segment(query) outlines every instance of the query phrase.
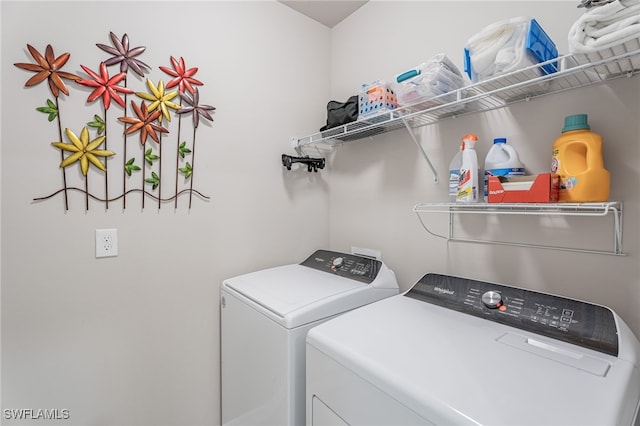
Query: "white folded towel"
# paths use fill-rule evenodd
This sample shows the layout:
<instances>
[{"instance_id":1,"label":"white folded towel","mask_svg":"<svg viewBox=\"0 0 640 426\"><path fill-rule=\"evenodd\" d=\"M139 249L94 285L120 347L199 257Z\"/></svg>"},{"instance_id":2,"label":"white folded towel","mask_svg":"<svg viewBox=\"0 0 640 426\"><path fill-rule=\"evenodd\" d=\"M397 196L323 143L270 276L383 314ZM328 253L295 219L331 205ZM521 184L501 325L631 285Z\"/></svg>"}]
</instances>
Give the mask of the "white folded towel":
<instances>
[{"instance_id":1,"label":"white folded towel","mask_svg":"<svg viewBox=\"0 0 640 426\"><path fill-rule=\"evenodd\" d=\"M572 25L568 35L569 49L570 53L588 54L600 50L610 48L615 46L640 37L640 0L617 0L611 3L589 9Z\"/></svg>"}]
</instances>

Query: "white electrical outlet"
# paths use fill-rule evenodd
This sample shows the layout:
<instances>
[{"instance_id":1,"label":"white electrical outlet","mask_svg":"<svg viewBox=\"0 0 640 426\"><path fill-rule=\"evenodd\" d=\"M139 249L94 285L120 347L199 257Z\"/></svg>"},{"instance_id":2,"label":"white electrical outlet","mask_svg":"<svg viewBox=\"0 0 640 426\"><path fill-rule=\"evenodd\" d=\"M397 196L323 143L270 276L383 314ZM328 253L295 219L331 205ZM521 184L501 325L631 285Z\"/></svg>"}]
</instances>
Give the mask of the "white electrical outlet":
<instances>
[{"instance_id":1,"label":"white electrical outlet","mask_svg":"<svg viewBox=\"0 0 640 426\"><path fill-rule=\"evenodd\" d=\"M95 248L96 258L109 257L114 257L118 255L118 236L117 229L96 229L95 240Z\"/></svg>"}]
</instances>

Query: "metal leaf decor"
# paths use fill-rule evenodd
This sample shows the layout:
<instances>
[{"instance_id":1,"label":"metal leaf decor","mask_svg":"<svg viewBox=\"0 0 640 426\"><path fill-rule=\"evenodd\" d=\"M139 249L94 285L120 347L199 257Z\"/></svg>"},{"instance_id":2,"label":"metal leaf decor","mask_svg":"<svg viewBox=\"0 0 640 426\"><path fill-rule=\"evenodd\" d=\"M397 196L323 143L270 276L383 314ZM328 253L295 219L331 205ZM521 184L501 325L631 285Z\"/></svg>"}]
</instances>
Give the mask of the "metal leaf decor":
<instances>
[{"instance_id":1,"label":"metal leaf decor","mask_svg":"<svg viewBox=\"0 0 640 426\"><path fill-rule=\"evenodd\" d=\"M170 66L159 66L160 70L171 77L167 84L160 80L155 83L144 75L153 69L139 58L147 49L143 46L131 48L128 34L121 37L109 31L110 45L99 43L94 44L110 56L94 67L79 65L87 77L82 77L62 70L69 60L70 52L55 56L52 44L47 44L43 55L32 44L27 44L27 51L34 62L14 63L17 68L34 74L25 82L25 87L31 87L47 80L51 98L43 100L36 109L48 122L57 123L58 136L50 145L60 150L59 166L63 178L62 187L48 195L34 198L34 202L49 200L60 194L64 194L64 210L70 210L68 192L73 191L84 194L84 208L89 211L90 201L101 203L108 209L109 203L121 199L125 211L127 194L141 193L142 208L146 197L157 201L159 209L168 203L173 203L176 209L182 195L188 195L188 208L191 209L193 196L205 201L211 199L193 187L196 136L201 118L212 122L213 106L200 104L199 87L205 84L193 76L199 71L197 67L187 68L184 58L169 57ZM77 97L89 109L97 99L101 99L102 115L91 112L86 117L64 116L66 126L63 134L62 118L58 98L63 95L75 99L64 80L92 89L86 98ZM108 159L122 155L121 167L123 186L120 194L109 194L109 170L116 166ZM104 175L104 194L90 193L88 182L92 165ZM192 114L192 135L190 143L181 137L182 116L186 114ZM167 143L172 147L175 164L171 174L163 173L162 165L170 160L162 150ZM169 125L174 114L178 117L176 140L170 143L161 139L170 133ZM161 194L163 183L173 177L176 190L166 199ZM80 173L70 175L84 183L77 186L70 184L66 171L78 164ZM130 70L137 76L135 81L143 90L131 89L126 78ZM114 104L125 111L114 119L107 116L107 112ZM137 132L139 144L128 148L127 138ZM141 99L140 103L127 101L127 95L134 94ZM123 153L106 145L115 140ZM143 178L135 183L134 175L140 171ZM115 73L108 72L111 66L119 66ZM82 129L78 136L72 131L73 127ZM150 140L157 149L146 143Z\"/></svg>"}]
</instances>

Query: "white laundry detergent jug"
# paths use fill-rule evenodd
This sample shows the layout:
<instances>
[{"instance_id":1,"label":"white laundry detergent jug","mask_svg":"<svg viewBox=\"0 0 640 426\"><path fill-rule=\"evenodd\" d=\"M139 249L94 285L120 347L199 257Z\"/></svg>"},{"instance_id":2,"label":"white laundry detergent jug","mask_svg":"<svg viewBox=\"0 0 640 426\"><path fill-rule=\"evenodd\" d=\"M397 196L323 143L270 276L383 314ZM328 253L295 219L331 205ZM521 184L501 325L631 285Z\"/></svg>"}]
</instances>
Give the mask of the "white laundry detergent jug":
<instances>
[{"instance_id":1,"label":"white laundry detergent jug","mask_svg":"<svg viewBox=\"0 0 640 426\"><path fill-rule=\"evenodd\" d=\"M507 144L506 138L496 138L494 141L485 158L484 177L484 191L485 199L488 195L488 182L489 176L497 176L510 177L524 175L524 167L515 148Z\"/></svg>"}]
</instances>

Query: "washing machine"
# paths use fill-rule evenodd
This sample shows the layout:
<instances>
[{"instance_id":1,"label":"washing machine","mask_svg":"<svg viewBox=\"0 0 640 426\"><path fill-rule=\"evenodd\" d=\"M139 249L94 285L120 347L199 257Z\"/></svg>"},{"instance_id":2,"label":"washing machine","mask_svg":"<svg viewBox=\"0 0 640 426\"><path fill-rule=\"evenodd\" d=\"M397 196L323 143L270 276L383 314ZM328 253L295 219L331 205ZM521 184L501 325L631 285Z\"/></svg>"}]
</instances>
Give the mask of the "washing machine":
<instances>
[{"instance_id":1,"label":"washing machine","mask_svg":"<svg viewBox=\"0 0 640 426\"><path fill-rule=\"evenodd\" d=\"M407 292L355 310L311 329L307 337L307 425L472 425L638 425L638 407L640 399L640 378L638 370L639 341L618 315L607 307L510 286L436 274L426 274Z\"/></svg>"},{"instance_id":2,"label":"washing machine","mask_svg":"<svg viewBox=\"0 0 640 426\"><path fill-rule=\"evenodd\" d=\"M221 288L221 377L222 423L226 425L303 425L305 421L305 340L308 331L322 322L358 307L398 294L399 290L395 275L383 262L367 257L319 249L299 264L284 265L239 276L225 280Z\"/></svg>"}]
</instances>

